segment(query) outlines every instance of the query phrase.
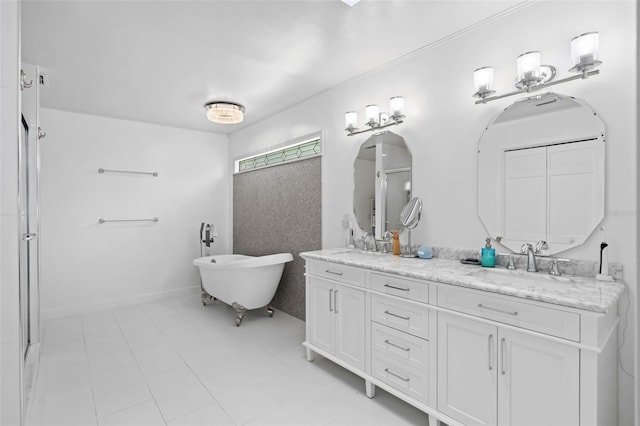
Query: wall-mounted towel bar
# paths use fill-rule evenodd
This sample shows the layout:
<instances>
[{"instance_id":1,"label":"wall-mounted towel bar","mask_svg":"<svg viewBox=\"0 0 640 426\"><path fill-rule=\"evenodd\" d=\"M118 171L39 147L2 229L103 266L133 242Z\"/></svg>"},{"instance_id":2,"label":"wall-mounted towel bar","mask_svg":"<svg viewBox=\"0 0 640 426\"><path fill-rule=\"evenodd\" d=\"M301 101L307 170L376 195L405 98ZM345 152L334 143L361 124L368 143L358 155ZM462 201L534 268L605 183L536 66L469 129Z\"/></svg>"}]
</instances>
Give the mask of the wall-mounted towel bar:
<instances>
[{"instance_id":1,"label":"wall-mounted towel bar","mask_svg":"<svg viewBox=\"0 0 640 426\"><path fill-rule=\"evenodd\" d=\"M155 177L159 176L158 175L158 172L149 172L137 171L117 170L99 168L98 171L100 173L110 172L111 173L117 173L138 174L142 174L151 175Z\"/></svg>"},{"instance_id":2,"label":"wall-mounted towel bar","mask_svg":"<svg viewBox=\"0 0 640 426\"><path fill-rule=\"evenodd\" d=\"M125 219L111 220L100 218L98 221L99 224L101 224L109 222L157 222L160 220L156 217L149 219Z\"/></svg>"}]
</instances>

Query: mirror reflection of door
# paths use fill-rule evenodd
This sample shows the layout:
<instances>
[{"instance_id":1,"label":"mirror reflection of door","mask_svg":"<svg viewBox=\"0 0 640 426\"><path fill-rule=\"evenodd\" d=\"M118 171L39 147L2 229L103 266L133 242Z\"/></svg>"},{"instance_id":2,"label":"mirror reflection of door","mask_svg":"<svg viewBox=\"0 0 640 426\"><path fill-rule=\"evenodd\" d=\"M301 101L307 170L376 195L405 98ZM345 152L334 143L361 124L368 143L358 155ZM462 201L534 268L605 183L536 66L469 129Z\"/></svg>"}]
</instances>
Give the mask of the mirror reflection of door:
<instances>
[{"instance_id":1,"label":"mirror reflection of door","mask_svg":"<svg viewBox=\"0 0 640 426\"><path fill-rule=\"evenodd\" d=\"M370 137L362 144L354 164L354 212L361 230L365 232L372 232L379 240L387 230L402 229L400 222L400 212L411 196L411 168L412 156L403 138L394 133L387 131L375 134Z\"/></svg>"},{"instance_id":2,"label":"mirror reflection of door","mask_svg":"<svg viewBox=\"0 0 640 426\"><path fill-rule=\"evenodd\" d=\"M518 252L523 243L535 243L541 240L547 241L550 254L555 254L584 243L604 217L605 181L605 126L593 109L583 100L553 93L549 93L515 102L492 120L486 128L478 145L478 214L488 233L493 238L502 237L501 245Z\"/></svg>"}]
</instances>

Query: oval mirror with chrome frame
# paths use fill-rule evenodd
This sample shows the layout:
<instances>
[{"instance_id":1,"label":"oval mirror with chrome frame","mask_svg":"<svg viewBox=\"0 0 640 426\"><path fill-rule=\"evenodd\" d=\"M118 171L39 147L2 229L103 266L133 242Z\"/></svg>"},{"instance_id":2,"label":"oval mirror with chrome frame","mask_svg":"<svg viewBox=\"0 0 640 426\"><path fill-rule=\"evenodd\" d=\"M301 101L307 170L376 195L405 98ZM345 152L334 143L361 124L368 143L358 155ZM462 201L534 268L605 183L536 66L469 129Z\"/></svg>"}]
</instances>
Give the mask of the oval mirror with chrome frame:
<instances>
[{"instance_id":1,"label":"oval mirror with chrome frame","mask_svg":"<svg viewBox=\"0 0 640 426\"><path fill-rule=\"evenodd\" d=\"M400 214L402 209L411 197L411 178L412 156L403 138L389 130L372 134L361 146L354 163L354 213L361 231L373 233L377 239L382 239L385 232L394 229L399 229L403 225L400 221Z\"/></svg>"},{"instance_id":2,"label":"oval mirror with chrome frame","mask_svg":"<svg viewBox=\"0 0 640 426\"><path fill-rule=\"evenodd\" d=\"M583 244L604 218L605 181L605 126L590 106L583 100L554 93L548 93L517 101L491 120L478 143L478 214L488 233L494 239L502 237L501 244L516 252L526 243L547 242L549 254L554 254Z\"/></svg>"}]
</instances>

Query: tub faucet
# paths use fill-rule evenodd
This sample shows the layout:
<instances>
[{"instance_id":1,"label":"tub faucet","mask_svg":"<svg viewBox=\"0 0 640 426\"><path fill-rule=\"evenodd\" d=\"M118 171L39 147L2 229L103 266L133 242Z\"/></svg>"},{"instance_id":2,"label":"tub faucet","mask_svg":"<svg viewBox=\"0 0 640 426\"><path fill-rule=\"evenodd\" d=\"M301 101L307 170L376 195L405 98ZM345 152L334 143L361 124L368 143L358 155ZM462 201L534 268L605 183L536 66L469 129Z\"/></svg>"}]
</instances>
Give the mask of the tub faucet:
<instances>
[{"instance_id":1,"label":"tub faucet","mask_svg":"<svg viewBox=\"0 0 640 426\"><path fill-rule=\"evenodd\" d=\"M368 241L371 240L373 244L371 251L375 252L377 251L377 247L375 237L371 232L365 232L362 237L364 248L365 251L369 251L368 245Z\"/></svg>"},{"instance_id":2,"label":"tub faucet","mask_svg":"<svg viewBox=\"0 0 640 426\"><path fill-rule=\"evenodd\" d=\"M527 255L527 272L537 272L535 253L532 244L528 243L524 243L521 247L520 253Z\"/></svg>"}]
</instances>

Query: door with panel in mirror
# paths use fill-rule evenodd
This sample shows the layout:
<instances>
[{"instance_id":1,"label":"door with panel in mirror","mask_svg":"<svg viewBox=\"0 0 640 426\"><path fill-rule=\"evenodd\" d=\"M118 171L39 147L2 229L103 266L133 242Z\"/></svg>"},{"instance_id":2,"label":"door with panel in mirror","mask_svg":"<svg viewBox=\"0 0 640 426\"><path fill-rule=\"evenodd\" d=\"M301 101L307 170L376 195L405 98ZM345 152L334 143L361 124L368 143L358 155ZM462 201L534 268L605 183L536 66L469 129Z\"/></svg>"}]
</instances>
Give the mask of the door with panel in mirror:
<instances>
[{"instance_id":1,"label":"door with panel in mirror","mask_svg":"<svg viewBox=\"0 0 640 426\"><path fill-rule=\"evenodd\" d=\"M548 242L549 254L555 254L585 243L604 217L605 183L605 126L593 109L582 100L553 92L517 101L491 120L478 143L478 214L489 235L496 240L500 236L502 246L518 252L524 243Z\"/></svg>"}]
</instances>

